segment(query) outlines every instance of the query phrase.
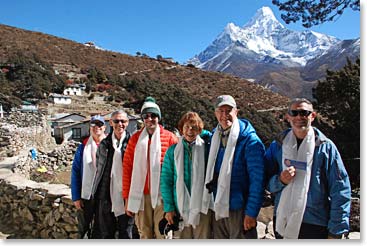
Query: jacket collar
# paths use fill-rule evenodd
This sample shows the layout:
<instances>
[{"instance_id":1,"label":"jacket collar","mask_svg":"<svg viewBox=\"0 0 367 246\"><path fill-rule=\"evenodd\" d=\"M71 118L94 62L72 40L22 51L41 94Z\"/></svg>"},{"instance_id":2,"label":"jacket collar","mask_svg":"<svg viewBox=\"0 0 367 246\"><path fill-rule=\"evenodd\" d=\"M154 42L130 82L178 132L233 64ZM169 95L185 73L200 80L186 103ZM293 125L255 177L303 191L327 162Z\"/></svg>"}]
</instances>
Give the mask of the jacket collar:
<instances>
[{"instance_id":1,"label":"jacket collar","mask_svg":"<svg viewBox=\"0 0 367 246\"><path fill-rule=\"evenodd\" d=\"M328 139L320 130L315 127L313 127L313 128L315 132L315 144L316 146L320 146L320 145L328 140ZM283 143L283 141L285 137L291 129L292 128L288 128L288 129L284 131L275 138L275 139L281 146Z\"/></svg>"}]
</instances>

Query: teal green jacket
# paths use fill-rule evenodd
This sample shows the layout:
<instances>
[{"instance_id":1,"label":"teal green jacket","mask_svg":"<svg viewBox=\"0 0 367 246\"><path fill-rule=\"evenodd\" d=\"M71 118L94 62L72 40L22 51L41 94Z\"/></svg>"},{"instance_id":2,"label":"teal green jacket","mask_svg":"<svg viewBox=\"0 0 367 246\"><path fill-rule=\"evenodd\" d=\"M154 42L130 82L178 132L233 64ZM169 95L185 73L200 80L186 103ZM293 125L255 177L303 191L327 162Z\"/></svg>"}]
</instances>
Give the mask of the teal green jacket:
<instances>
[{"instance_id":1,"label":"teal green jacket","mask_svg":"<svg viewBox=\"0 0 367 246\"><path fill-rule=\"evenodd\" d=\"M162 196L164 208L164 212L170 212L175 211L178 215L178 210L176 188L177 174L176 167L174 159L174 151L177 144L173 144L175 145L170 146L166 152L163 163L162 168L160 179L160 189ZM184 152L184 182L191 196L191 174L192 168L191 149L186 141L182 140L185 149ZM210 148L210 139L212 134L208 130L203 130L200 136L205 142L205 163L202 164L205 165L205 171L206 169L208 155Z\"/></svg>"}]
</instances>

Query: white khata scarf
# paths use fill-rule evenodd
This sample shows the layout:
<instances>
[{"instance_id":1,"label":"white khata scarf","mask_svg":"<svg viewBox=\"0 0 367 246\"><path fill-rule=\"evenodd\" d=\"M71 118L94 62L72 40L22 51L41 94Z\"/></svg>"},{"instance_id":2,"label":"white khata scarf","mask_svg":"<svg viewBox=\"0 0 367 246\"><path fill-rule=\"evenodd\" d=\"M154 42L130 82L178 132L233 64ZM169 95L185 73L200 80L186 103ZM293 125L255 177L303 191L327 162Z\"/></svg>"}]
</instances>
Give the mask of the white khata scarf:
<instances>
[{"instance_id":1,"label":"white khata scarf","mask_svg":"<svg viewBox=\"0 0 367 246\"><path fill-rule=\"evenodd\" d=\"M297 239L302 221L306 205L311 173L315 143L315 134L313 129L311 126L306 137L302 142L297 152L297 140L292 130L287 134L283 141L282 150L282 162L283 170L292 165L296 168L296 174L292 182L289 183L282 191L276 214L276 231L286 239Z\"/></svg>"},{"instance_id":2,"label":"white khata scarf","mask_svg":"<svg viewBox=\"0 0 367 246\"><path fill-rule=\"evenodd\" d=\"M227 145L225 150L223 159L218 179L216 197L213 206L213 194L208 192L208 191L204 186L203 201L202 211L205 215L209 208L213 209L215 213L216 220L229 217L229 200L230 190L231 174L232 168L235 149L240 130L239 122L238 119L234 121L229 134L228 139ZM212 180L214 171L215 164L221 140L219 131L216 129L212 139L211 144L208 163L206 175L205 184L209 183Z\"/></svg>"},{"instance_id":3,"label":"white khata scarf","mask_svg":"<svg viewBox=\"0 0 367 246\"><path fill-rule=\"evenodd\" d=\"M125 210L124 201L122 197L122 180L123 174L122 163L122 159L121 146L123 141L126 136L126 132L124 132L120 140L117 139L113 133L112 136L112 142L114 150L114 152L111 172L110 193L112 207L111 211L115 213L115 217L125 214ZM117 147L117 142L119 143Z\"/></svg>"},{"instance_id":4,"label":"white khata scarf","mask_svg":"<svg viewBox=\"0 0 367 246\"><path fill-rule=\"evenodd\" d=\"M147 160L148 147L149 135L146 129L144 128L141 133L138 140L135 151L134 155L134 159L131 184L128 203L128 210L135 213L140 210L144 210L144 188L147 172ZM161 155L160 127L157 126L152 136L151 141L149 152L150 154L149 158L150 162L150 185L151 201L153 209L155 208L158 202L161 165L160 161Z\"/></svg>"},{"instance_id":5,"label":"white khata scarf","mask_svg":"<svg viewBox=\"0 0 367 246\"><path fill-rule=\"evenodd\" d=\"M180 137L174 151L174 157L176 168L177 173L176 188L177 199L178 205L178 209L183 219L185 226L191 225L195 228L199 224L200 218L200 214L202 202L202 194L204 186L205 158L205 145L203 140L202 140L199 135L196 138L195 143L192 147L192 162L191 183L192 181L191 190L191 197L186 185L184 181L184 153L185 149L183 144L184 138Z\"/></svg>"},{"instance_id":6,"label":"white khata scarf","mask_svg":"<svg viewBox=\"0 0 367 246\"><path fill-rule=\"evenodd\" d=\"M91 198L92 188L93 183L96 171L96 157L97 145L92 136L90 136L84 148L83 155L83 164L82 183L81 198L88 200Z\"/></svg>"}]
</instances>

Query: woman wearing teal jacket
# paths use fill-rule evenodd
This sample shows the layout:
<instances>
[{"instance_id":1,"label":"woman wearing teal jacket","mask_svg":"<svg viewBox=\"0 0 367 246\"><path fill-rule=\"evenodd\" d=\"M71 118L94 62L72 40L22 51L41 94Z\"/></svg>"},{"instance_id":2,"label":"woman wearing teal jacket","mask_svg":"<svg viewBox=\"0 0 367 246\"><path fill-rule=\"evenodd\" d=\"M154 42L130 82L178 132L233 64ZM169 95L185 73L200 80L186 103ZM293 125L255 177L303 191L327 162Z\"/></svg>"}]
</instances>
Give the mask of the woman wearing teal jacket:
<instances>
[{"instance_id":1,"label":"woman wearing teal jacket","mask_svg":"<svg viewBox=\"0 0 367 246\"><path fill-rule=\"evenodd\" d=\"M205 239L212 238L211 234L210 219L211 215L201 213L201 206L203 194L206 169L206 165L211 135L209 131L203 130L204 124L202 120L196 112L188 112L183 115L178 124L178 129L181 135L177 144L173 145L167 150L162 167L162 171L160 181L160 187L163 201L165 216L169 224L174 224L173 217L178 216L182 219L184 227L182 231L176 232L174 237L184 239Z\"/></svg>"}]
</instances>

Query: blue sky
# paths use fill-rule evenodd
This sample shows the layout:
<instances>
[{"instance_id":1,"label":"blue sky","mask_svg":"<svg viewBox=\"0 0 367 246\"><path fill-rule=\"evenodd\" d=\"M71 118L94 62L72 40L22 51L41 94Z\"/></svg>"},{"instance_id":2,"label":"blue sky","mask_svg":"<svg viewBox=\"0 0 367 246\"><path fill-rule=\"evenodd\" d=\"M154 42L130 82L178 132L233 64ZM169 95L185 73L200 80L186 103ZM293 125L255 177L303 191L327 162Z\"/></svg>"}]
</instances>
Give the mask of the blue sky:
<instances>
[{"instance_id":1,"label":"blue sky","mask_svg":"<svg viewBox=\"0 0 367 246\"><path fill-rule=\"evenodd\" d=\"M107 0L103 1L91 0L13 0L2 4L0 10L0 23L28 30L42 32L82 43L90 41L105 49L133 55L138 51L153 57L160 55L164 57L172 57L181 64L205 49L223 30L227 23L232 22L241 27L248 22L258 9L264 6L269 6L273 11L277 19L288 28L294 30L306 30L299 24L286 25L281 19L276 7L271 4L271 0L185 0L181 1L169 0ZM348 10L336 21L312 28L311 30L334 36L341 39L348 39L360 37L360 12Z\"/></svg>"}]
</instances>

